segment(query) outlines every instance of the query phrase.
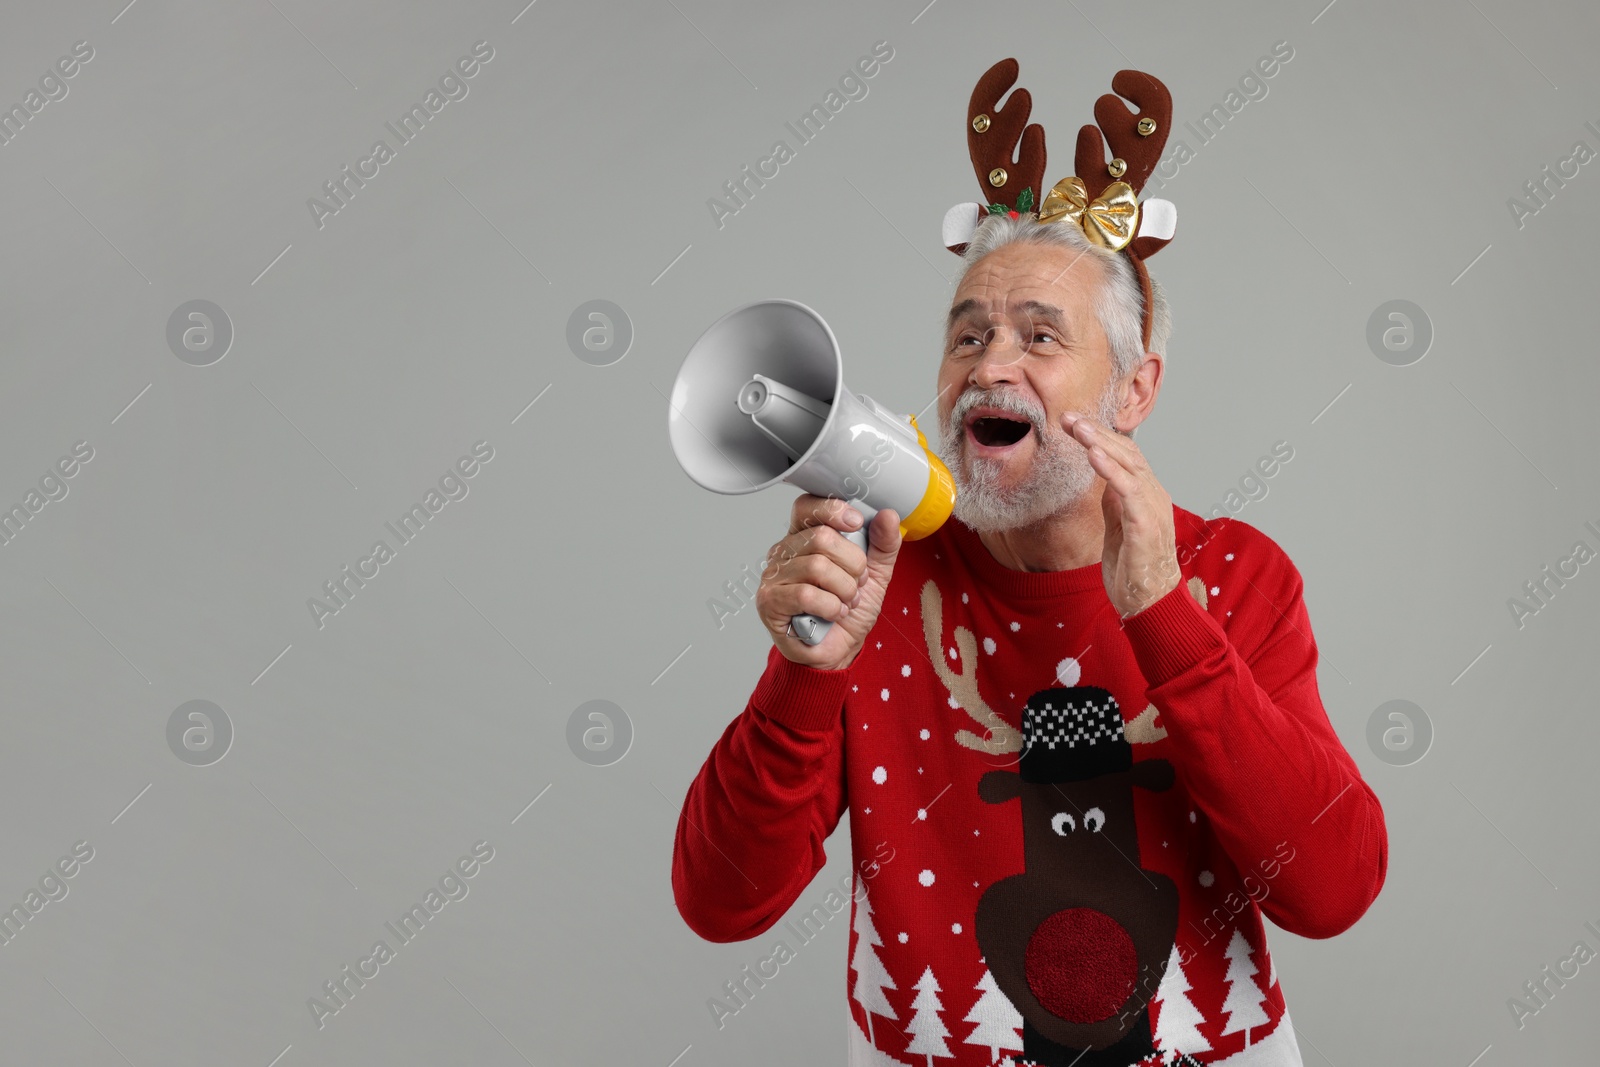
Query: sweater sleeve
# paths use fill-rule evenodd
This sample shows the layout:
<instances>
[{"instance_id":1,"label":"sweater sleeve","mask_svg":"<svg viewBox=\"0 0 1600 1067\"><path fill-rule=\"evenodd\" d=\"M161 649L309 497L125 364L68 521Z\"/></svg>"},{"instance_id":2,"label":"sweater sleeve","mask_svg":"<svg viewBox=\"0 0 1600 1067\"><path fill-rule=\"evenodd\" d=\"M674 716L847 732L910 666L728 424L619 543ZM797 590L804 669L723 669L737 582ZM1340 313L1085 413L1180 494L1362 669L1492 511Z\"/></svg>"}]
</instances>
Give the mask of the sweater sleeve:
<instances>
[{"instance_id":1,"label":"sweater sleeve","mask_svg":"<svg viewBox=\"0 0 1600 1067\"><path fill-rule=\"evenodd\" d=\"M1235 607L1235 616L1254 616L1266 632L1247 658L1182 583L1155 604L1125 621L1124 629L1148 684L1148 696L1173 742L1169 755L1175 770L1239 871L1248 873L1286 844L1291 851L1259 907L1280 927L1306 938L1331 938L1352 926L1374 901L1386 877L1387 837L1382 806L1335 733L1320 699L1315 672L1318 654L1303 597L1303 582L1293 563L1274 546L1278 567L1265 569Z\"/></svg>"},{"instance_id":2,"label":"sweater sleeve","mask_svg":"<svg viewBox=\"0 0 1600 1067\"><path fill-rule=\"evenodd\" d=\"M835 829L847 805L843 755L843 707L849 684L849 670L823 671L788 661L775 647L770 650L767 666L744 710L726 728L688 789L676 829L671 876L675 904L690 929L711 942L731 942L751 939L776 924L826 861L823 843Z\"/></svg>"}]
</instances>

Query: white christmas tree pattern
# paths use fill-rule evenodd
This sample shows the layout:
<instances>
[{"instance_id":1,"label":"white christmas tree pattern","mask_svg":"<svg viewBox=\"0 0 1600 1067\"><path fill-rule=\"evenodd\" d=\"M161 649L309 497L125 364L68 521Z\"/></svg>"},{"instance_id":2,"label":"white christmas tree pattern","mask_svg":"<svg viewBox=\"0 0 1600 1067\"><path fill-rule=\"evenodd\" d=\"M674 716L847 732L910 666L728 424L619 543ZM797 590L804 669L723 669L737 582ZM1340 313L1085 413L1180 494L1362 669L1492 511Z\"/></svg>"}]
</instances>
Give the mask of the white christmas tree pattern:
<instances>
[{"instance_id":1,"label":"white christmas tree pattern","mask_svg":"<svg viewBox=\"0 0 1600 1067\"><path fill-rule=\"evenodd\" d=\"M1023 1018L1009 999L999 989L988 967L975 987L982 993L963 1021L977 1024L963 1042L989 1047L991 1062L1000 1062L1002 1049L1021 1051L1024 1046L1018 1032L1024 1025Z\"/></svg>"},{"instance_id":2,"label":"white christmas tree pattern","mask_svg":"<svg viewBox=\"0 0 1600 1067\"><path fill-rule=\"evenodd\" d=\"M912 1005L914 1013L908 1024L912 1037L905 1051L913 1054L926 1055L928 1067L933 1067L933 1057L950 1058L954 1056L943 1039L952 1036L938 1015L945 1009L937 995L940 989L930 965L913 987L919 991Z\"/></svg>"},{"instance_id":3,"label":"white christmas tree pattern","mask_svg":"<svg viewBox=\"0 0 1600 1067\"><path fill-rule=\"evenodd\" d=\"M1222 1009L1229 1015L1224 1031L1224 1035L1244 1031L1246 1048L1250 1043L1250 1029L1270 1022L1269 1016L1260 1007L1266 996L1254 979L1259 969L1250 957L1250 945L1236 927L1226 951L1229 963L1224 977L1228 990Z\"/></svg>"},{"instance_id":4,"label":"white christmas tree pattern","mask_svg":"<svg viewBox=\"0 0 1600 1067\"><path fill-rule=\"evenodd\" d=\"M1205 1019L1186 995L1192 987L1182 969L1176 944L1174 945L1164 974L1155 997L1161 1008L1156 1015L1156 1027L1152 1038L1163 1053L1163 1063L1196 1063L1189 1054L1208 1051L1212 1048L1197 1027Z\"/></svg>"},{"instance_id":5,"label":"white christmas tree pattern","mask_svg":"<svg viewBox=\"0 0 1600 1067\"><path fill-rule=\"evenodd\" d=\"M875 1012L892 1020L899 1018L882 990L897 987L876 953L875 948L883 945L872 921L868 894L864 890L864 884L858 871L856 875L857 888L854 930L858 936L851 964L858 976L851 995L863 1007L867 1022L868 1041L874 1043L872 1017Z\"/></svg>"}]
</instances>

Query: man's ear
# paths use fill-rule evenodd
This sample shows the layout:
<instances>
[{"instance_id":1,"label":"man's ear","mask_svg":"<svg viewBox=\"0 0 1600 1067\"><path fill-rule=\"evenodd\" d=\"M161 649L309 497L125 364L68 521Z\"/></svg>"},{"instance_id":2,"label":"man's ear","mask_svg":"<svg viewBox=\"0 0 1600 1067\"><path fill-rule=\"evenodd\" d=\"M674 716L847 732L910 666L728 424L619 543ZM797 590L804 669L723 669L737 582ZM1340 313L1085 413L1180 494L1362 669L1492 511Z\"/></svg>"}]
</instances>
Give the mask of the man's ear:
<instances>
[{"instance_id":1,"label":"man's ear","mask_svg":"<svg viewBox=\"0 0 1600 1067\"><path fill-rule=\"evenodd\" d=\"M992 804L1004 803L1021 795L1022 781L1020 774L1007 771L989 771L982 776L978 784L978 791L981 799Z\"/></svg>"},{"instance_id":2,"label":"man's ear","mask_svg":"<svg viewBox=\"0 0 1600 1067\"><path fill-rule=\"evenodd\" d=\"M1126 436L1132 436L1132 432L1152 414L1164 373L1164 359L1159 353L1147 352L1139 365L1119 387L1123 393L1123 402L1114 420L1113 429Z\"/></svg>"},{"instance_id":3,"label":"man's ear","mask_svg":"<svg viewBox=\"0 0 1600 1067\"><path fill-rule=\"evenodd\" d=\"M1175 773L1170 763L1163 759L1136 761L1129 771L1132 785L1155 792L1164 791L1174 785Z\"/></svg>"}]
</instances>

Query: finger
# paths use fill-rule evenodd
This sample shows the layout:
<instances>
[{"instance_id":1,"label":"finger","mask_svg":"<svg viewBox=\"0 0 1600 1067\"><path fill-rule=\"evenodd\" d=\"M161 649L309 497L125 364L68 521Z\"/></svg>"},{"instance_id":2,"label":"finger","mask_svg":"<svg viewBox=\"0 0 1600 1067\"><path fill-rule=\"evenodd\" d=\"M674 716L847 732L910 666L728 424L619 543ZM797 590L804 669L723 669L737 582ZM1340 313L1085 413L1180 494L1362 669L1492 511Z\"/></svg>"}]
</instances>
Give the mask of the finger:
<instances>
[{"instance_id":1,"label":"finger","mask_svg":"<svg viewBox=\"0 0 1600 1067\"><path fill-rule=\"evenodd\" d=\"M809 614L825 620L836 621L844 617L844 601L829 591L811 585L799 584L775 586L769 603L774 614L780 618L791 618L799 614Z\"/></svg>"},{"instance_id":2,"label":"finger","mask_svg":"<svg viewBox=\"0 0 1600 1067\"><path fill-rule=\"evenodd\" d=\"M1135 508L1144 494L1146 482L1122 462L1108 454L1099 442L1095 442L1087 447L1091 467L1107 482L1108 491L1116 493L1123 503Z\"/></svg>"},{"instance_id":3,"label":"finger","mask_svg":"<svg viewBox=\"0 0 1600 1067\"><path fill-rule=\"evenodd\" d=\"M783 538L769 550L762 571L762 580L776 580L783 574L785 565L805 555L820 555L827 558L858 579L865 573L867 554L831 526L817 526L807 528Z\"/></svg>"},{"instance_id":4,"label":"finger","mask_svg":"<svg viewBox=\"0 0 1600 1067\"><path fill-rule=\"evenodd\" d=\"M854 598L859 588L858 578L827 557L819 554L811 553L799 556L785 564L780 570L777 583L794 585L805 584L813 585L831 592L845 602Z\"/></svg>"},{"instance_id":5,"label":"finger","mask_svg":"<svg viewBox=\"0 0 1600 1067\"><path fill-rule=\"evenodd\" d=\"M1070 410L1062 414L1062 425L1084 446L1097 445L1128 469L1137 474L1148 470L1148 464L1139 448L1132 438L1117 432L1093 417Z\"/></svg>"},{"instance_id":6,"label":"finger","mask_svg":"<svg viewBox=\"0 0 1600 1067\"><path fill-rule=\"evenodd\" d=\"M880 509L874 520L869 532L869 558L880 562L885 561L891 562L895 559L903 541L898 513L891 509Z\"/></svg>"},{"instance_id":7,"label":"finger","mask_svg":"<svg viewBox=\"0 0 1600 1067\"><path fill-rule=\"evenodd\" d=\"M854 530L860 527L861 515L845 501L835 498L804 494L796 499L792 509L789 533L793 534L809 527L825 525L841 530Z\"/></svg>"},{"instance_id":8,"label":"finger","mask_svg":"<svg viewBox=\"0 0 1600 1067\"><path fill-rule=\"evenodd\" d=\"M1062 421L1074 438L1088 450L1091 465L1116 493L1126 501L1137 505L1141 496L1159 496L1159 485L1138 447L1127 437L1108 430L1096 420L1079 412L1063 412Z\"/></svg>"},{"instance_id":9,"label":"finger","mask_svg":"<svg viewBox=\"0 0 1600 1067\"><path fill-rule=\"evenodd\" d=\"M794 536L799 547L796 556L810 553L823 555L856 578L860 578L866 570L867 553L832 526L815 526L802 531Z\"/></svg>"},{"instance_id":10,"label":"finger","mask_svg":"<svg viewBox=\"0 0 1600 1067\"><path fill-rule=\"evenodd\" d=\"M1123 508L1120 496L1110 488L1108 483L1101 496L1102 513L1105 527L1104 555L1114 559L1123 542Z\"/></svg>"}]
</instances>

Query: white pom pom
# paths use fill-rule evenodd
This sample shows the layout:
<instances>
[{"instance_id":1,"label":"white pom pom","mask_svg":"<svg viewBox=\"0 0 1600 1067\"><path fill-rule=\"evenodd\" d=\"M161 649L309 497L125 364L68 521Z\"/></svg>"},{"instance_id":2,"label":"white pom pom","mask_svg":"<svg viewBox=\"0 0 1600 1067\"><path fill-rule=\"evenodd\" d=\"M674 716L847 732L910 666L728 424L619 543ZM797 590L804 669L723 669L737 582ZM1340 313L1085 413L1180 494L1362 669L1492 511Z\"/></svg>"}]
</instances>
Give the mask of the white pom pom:
<instances>
[{"instance_id":1,"label":"white pom pom","mask_svg":"<svg viewBox=\"0 0 1600 1067\"><path fill-rule=\"evenodd\" d=\"M1176 218L1176 206L1170 201L1158 198L1151 198L1140 202L1140 221L1137 236L1146 236L1170 240L1175 232Z\"/></svg>"},{"instance_id":2,"label":"white pom pom","mask_svg":"<svg viewBox=\"0 0 1600 1067\"><path fill-rule=\"evenodd\" d=\"M985 210L984 206L975 202L969 202L956 205L947 211L942 224L942 243L948 248L967 243L971 238Z\"/></svg>"}]
</instances>

